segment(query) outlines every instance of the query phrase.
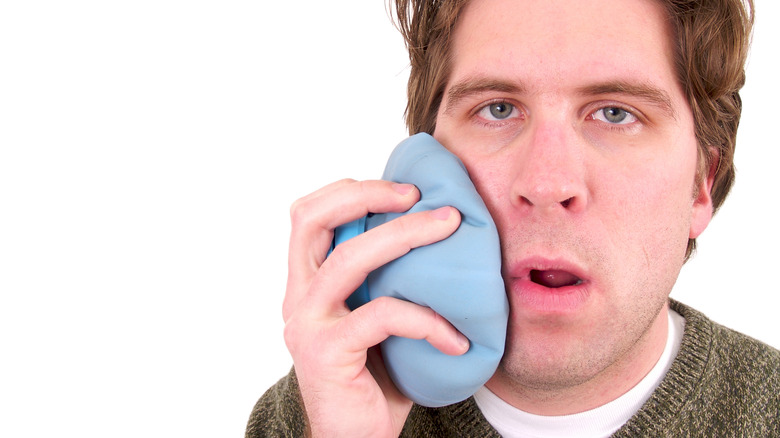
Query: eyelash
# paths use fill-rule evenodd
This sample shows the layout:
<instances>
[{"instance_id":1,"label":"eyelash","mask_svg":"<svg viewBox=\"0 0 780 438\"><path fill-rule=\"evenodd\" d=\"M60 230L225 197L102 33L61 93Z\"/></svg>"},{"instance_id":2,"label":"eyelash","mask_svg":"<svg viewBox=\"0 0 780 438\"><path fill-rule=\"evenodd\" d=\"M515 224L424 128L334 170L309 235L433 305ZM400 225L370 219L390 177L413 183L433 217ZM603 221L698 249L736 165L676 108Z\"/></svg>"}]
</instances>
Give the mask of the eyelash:
<instances>
[{"instance_id":1,"label":"eyelash","mask_svg":"<svg viewBox=\"0 0 780 438\"><path fill-rule=\"evenodd\" d=\"M491 128L500 128L519 119L525 119L524 114L520 106L505 99L495 99L484 103L473 110L470 117L475 120L475 122L483 126ZM492 105L501 104L510 105L513 109L513 114L515 110L520 113L518 116L500 120L486 120L479 116L480 113L491 106Z\"/></svg>"},{"instance_id":2,"label":"eyelash","mask_svg":"<svg viewBox=\"0 0 780 438\"><path fill-rule=\"evenodd\" d=\"M519 119L522 120L526 118L521 106L513 103L505 99L495 99L484 103L473 110L471 117L477 123L482 126L490 128L500 128ZM609 108L615 108L626 112L630 116L637 120L626 124L616 124L605 122L600 123L612 132L625 132L630 129L635 129L636 124L642 122L642 118L639 112L632 108L624 105L611 102L600 102L595 110L589 110L587 119L602 122L595 119L595 114ZM520 113L517 117L513 117L502 120L486 120L479 116L482 111L496 104L504 104L511 105L514 111L519 111Z\"/></svg>"},{"instance_id":3,"label":"eyelash","mask_svg":"<svg viewBox=\"0 0 780 438\"><path fill-rule=\"evenodd\" d=\"M640 112L631 107L625 105L612 102L599 102L595 110L589 110L587 119L598 122L607 129L613 132L617 132L624 133L636 130L639 124L643 123L643 118ZM609 108L615 108L626 112L629 116L634 118L636 120L625 124L618 124L606 122L595 119L597 113L605 110Z\"/></svg>"}]
</instances>

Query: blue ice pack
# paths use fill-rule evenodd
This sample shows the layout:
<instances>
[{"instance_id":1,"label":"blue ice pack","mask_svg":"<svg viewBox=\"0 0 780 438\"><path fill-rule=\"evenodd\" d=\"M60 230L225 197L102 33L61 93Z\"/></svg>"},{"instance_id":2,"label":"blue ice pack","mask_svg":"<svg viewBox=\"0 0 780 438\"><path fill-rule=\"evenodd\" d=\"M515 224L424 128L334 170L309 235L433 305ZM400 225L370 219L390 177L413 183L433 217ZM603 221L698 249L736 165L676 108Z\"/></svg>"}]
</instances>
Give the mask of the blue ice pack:
<instances>
[{"instance_id":1,"label":"blue ice pack","mask_svg":"<svg viewBox=\"0 0 780 438\"><path fill-rule=\"evenodd\" d=\"M335 229L334 246L352 237L405 214L452 205L460 211L462 218L459 228L447 239L418 248L370 273L364 283L346 301L352 310L380 296L390 296L430 307L454 325L471 342L468 352L460 356L450 356L440 352L424 340L391 337L380 344L387 371L399 390L416 403L430 407L444 406L464 400L478 390L494 373L503 354L508 314L508 304L501 272L501 256L497 229L485 205L473 185L461 161L429 135L422 133L408 138L395 148L386 166L383 179L401 183L413 183L421 192L421 198L408 212L369 215Z\"/></svg>"}]
</instances>

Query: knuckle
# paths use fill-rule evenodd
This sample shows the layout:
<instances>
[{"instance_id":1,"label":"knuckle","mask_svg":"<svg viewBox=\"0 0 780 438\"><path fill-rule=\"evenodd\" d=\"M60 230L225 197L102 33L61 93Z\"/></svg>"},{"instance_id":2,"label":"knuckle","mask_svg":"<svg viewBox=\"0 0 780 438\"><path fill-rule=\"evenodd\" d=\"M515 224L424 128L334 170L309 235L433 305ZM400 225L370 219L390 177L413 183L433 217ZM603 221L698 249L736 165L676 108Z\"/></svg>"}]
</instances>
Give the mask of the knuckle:
<instances>
[{"instance_id":1,"label":"knuckle","mask_svg":"<svg viewBox=\"0 0 780 438\"><path fill-rule=\"evenodd\" d=\"M297 318L291 318L285 325L283 331L284 342L294 361L307 360L311 356L317 354L315 350L323 344L318 339L318 332L309 324L303 323L303 321Z\"/></svg>"},{"instance_id":2,"label":"knuckle","mask_svg":"<svg viewBox=\"0 0 780 438\"><path fill-rule=\"evenodd\" d=\"M290 208L290 216L291 222L294 226L300 224L305 218L309 217L309 200L306 198L302 198L293 202Z\"/></svg>"},{"instance_id":3,"label":"knuckle","mask_svg":"<svg viewBox=\"0 0 780 438\"><path fill-rule=\"evenodd\" d=\"M346 273L363 276L364 277L368 275L370 271L362 262L365 258L365 249L362 249L351 242L346 242L335 247L327 258L326 262L328 265L325 273L329 275L337 275L342 276Z\"/></svg>"},{"instance_id":4,"label":"knuckle","mask_svg":"<svg viewBox=\"0 0 780 438\"><path fill-rule=\"evenodd\" d=\"M405 215L396 219L391 222L394 228L393 233L399 237L403 236L407 236L411 233L413 233L419 229L419 226L415 226L413 223L415 218L413 216Z\"/></svg>"},{"instance_id":5,"label":"knuckle","mask_svg":"<svg viewBox=\"0 0 780 438\"><path fill-rule=\"evenodd\" d=\"M349 178L344 178L342 179L337 181L336 184L339 185L344 185L351 184L357 182L355 179Z\"/></svg>"},{"instance_id":6,"label":"knuckle","mask_svg":"<svg viewBox=\"0 0 780 438\"><path fill-rule=\"evenodd\" d=\"M438 329L442 324L444 318L432 309L425 307L426 311L427 319L429 325L431 329Z\"/></svg>"},{"instance_id":7,"label":"knuckle","mask_svg":"<svg viewBox=\"0 0 780 438\"><path fill-rule=\"evenodd\" d=\"M380 321L384 320L393 310L392 309L394 303L394 299L390 297L386 296L382 296L376 298L372 300L372 305L373 319Z\"/></svg>"},{"instance_id":8,"label":"knuckle","mask_svg":"<svg viewBox=\"0 0 780 438\"><path fill-rule=\"evenodd\" d=\"M369 330L368 324L374 327L374 331L382 334L382 336L389 336L393 328L393 321L397 315L396 299L388 296L381 296L370 301L366 306L369 310L368 314L362 320L362 324L366 325L365 330Z\"/></svg>"},{"instance_id":9,"label":"knuckle","mask_svg":"<svg viewBox=\"0 0 780 438\"><path fill-rule=\"evenodd\" d=\"M427 310L428 316L428 332L430 333L429 337L432 336L441 336L449 332L450 323L442 316L438 313L432 309L428 308Z\"/></svg>"},{"instance_id":10,"label":"knuckle","mask_svg":"<svg viewBox=\"0 0 780 438\"><path fill-rule=\"evenodd\" d=\"M407 215L398 218L392 221L393 227L393 235L397 237L397 244L403 246L398 248L406 252L410 250L415 246L415 242L419 239L418 234L425 231L424 224L420 223L415 216Z\"/></svg>"},{"instance_id":11,"label":"knuckle","mask_svg":"<svg viewBox=\"0 0 780 438\"><path fill-rule=\"evenodd\" d=\"M363 180L355 182L355 185L361 196L370 195L371 191L375 184L371 181L366 180Z\"/></svg>"},{"instance_id":12,"label":"knuckle","mask_svg":"<svg viewBox=\"0 0 780 438\"><path fill-rule=\"evenodd\" d=\"M346 178L335 182L312 193L298 199L291 204L290 209L290 217L293 224L298 224L310 217L312 213L320 203L318 201L322 196L335 190L347 186L355 184L356 180L350 178Z\"/></svg>"},{"instance_id":13,"label":"knuckle","mask_svg":"<svg viewBox=\"0 0 780 438\"><path fill-rule=\"evenodd\" d=\"M353 257L352 254L351 245L342 244L335 247L328 257L326 262L331 270L335 272L342 272L343 270L351 265L350 261Z\"/></svg>"},{"instance_id":14,"label":"knuckle","mask_svg":"<svg viewBox=\"0 0 780 438\"><path fill-rule=\"evenodd\" d=\"M282 304L282 316L285 323L290 320L294 311L295 304L289 296L286 296Z\"/></svg>"},{"instance_id":15,"label":"knuckle","mask_svg":"<svg viewBox=\"0 0 780 438\"><path fill-rule=\"evenodd\" d=\"M298 332L299 332L298 327L294 320L289 320L285 325L283 331L283 336L285 344L288 350L294 355L298 344L298 340L300 339Z\"/></svg>"}]
</instances>

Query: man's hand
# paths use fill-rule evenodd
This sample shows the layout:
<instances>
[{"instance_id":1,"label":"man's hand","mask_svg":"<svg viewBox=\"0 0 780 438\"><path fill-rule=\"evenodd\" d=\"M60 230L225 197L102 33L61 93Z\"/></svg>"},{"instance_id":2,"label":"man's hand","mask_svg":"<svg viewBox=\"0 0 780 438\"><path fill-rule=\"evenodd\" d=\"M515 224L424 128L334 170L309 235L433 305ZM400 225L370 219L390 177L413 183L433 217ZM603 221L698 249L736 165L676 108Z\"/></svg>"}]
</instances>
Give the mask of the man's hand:
<instances>
[{"instance_id":1,"label":"man's hand","mask_svg":"<svg viewBox=\"0 0 780 438\"><path fill-rule=\"evenodd\" d=\"M444 239L456 230L460 222L460 214L452 207L406 215L377 227L341 244L326 258L336 227L372 212L405 212L419 200L419 192L414 186L383 181L362 181L344 180L327 186L295 202L291 209L292 225L287 289L283 307L286 344L292 356L308 419L308 426L313 436L398 436L413 404L395 388L388 376L376 345L391 335L426 340L446 354L458 355L467 352L469 342L444 319L430 309L393 298L379 298L351 312L343 302L364 280L369 272L405 254L411 249Z\"/></svg>"}]
</instances>

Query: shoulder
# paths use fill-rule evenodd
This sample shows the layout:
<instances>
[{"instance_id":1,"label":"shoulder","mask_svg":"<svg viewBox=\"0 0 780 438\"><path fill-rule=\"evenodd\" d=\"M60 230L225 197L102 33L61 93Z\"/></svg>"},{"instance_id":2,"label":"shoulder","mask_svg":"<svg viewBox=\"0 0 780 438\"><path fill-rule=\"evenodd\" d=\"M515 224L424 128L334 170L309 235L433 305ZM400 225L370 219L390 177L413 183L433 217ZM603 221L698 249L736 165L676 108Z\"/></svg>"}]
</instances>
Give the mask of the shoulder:
<instances>
[{"instance_id":1,"label":"shoulder","mask_svg":"<svg viewBox=\"0 0 780 438\"><path fill-rule=\"evenodd\" d=\"M702 366L699 373L691 375L696 379L687 405L683 410L689 412L694 420L705 421L709 428L731 428L742 425L757 433L777 433L780 426L780 351L748 336L714 322L699 312L679 303L673 303L673 308L686 318L686 326L683 342L677 361L700 362Z\"/></svg>"},{"instance_id":2,"label":"shoulder","mask_svg":"<svg viewBox=\"0 0 780 438\"><path fill-rule=\"evenodd\" d=\"M675 301L671 301L671 308L685 318L685 327L680 349L666 376L639 412L614 436L618 437L655 436L780 436L780 354L778 350L740 333L713 322L702 313Z\"/></svg>"},{"instance_id":3,"label":"shoulder","mask_svg":"<svg viewBox=\"0 0 780 438\"><path fill-rule=\"evenodd\" d=\"M305 436L305 415L294 369L265 392L255 405L250 415L245 434L245 438L276 437L292 437Z\"/></svg>"},{"instance_id":4,"label":"shoulder","mask_svg":"<svg viewBox=\"0 0 780 438\"><path fill-rule=\"evenodd\" d=\"M687 322L683 342L685 348L681 349L679 359L691 359L686 357L690 355L704 356L706 360L706 371L712 378L736 380L747 384L752 381L761 385L778 385L780 381L780 351L749 336L714 322L701 313L680 303L672 302L672 308L683 316Z\"/></svg>"},{"instance_id":5,"label":"shoulder","mask_svg":"<svg viewBox=\"0 0 780 438\"><path fill-rule=\"evenodd\" d=\"M777 384L780 367L780 351L772 347L741 333L715 323L713 323L713 354L724 369L744 377L753 376L763 379L769 377L774 377L769 381Z\"/></svg>"}]
</instances>

